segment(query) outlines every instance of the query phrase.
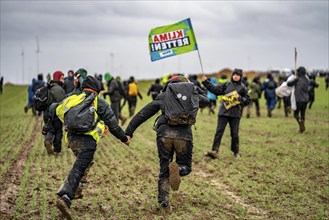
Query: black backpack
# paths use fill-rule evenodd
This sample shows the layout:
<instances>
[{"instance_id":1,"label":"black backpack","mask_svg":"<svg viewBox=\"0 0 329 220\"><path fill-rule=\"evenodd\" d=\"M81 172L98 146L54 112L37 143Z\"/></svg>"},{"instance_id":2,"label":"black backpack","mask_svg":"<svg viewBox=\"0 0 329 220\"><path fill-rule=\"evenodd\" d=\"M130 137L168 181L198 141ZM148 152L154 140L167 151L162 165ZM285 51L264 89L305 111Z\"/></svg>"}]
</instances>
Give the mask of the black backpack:
<instances>
[{"instance_id":1,"label":"black backpack","mask_svg":"<svg viewBox=\"0 0 329 220\"><path fill-rule=\"evenodd\" d=\"M34 97L34 101L35 109L38 111L45 111L49 106L51 104L49 98L50 94L49 90L53 86L48 83L45 83L36 91Z\"/></svg>"},{"instance_id":2,"label":"black backpack","mask_svg":"<svg viewBox=\"0 0 329 220\"><path fill-rule=\"evenodd\" d=\"M97 109L96 108L93 104L94 100L95 99L97 95L93 93L87 97L79 104L71 108L65 113L64 118L64 127L67 132L74 133L82 133L90 131L97 125L98 121L94 114Z\"/></svg>"},{"instance_id":3,"label":"black backpack","mask_svg":"<svg viewBox=\"0 0 329 220\"><path fill-rule=\"evenodd\" d=\"M272 80L270 80L267 85L268 88L271 89L275 89L275 82Z\"/></svg>"},{"instance_id":4,"label":"black backpack","mask_svg":"<svg viewBox=\"0 0 329 220\"><path fill-rule=\"evenodd\" d=\"M124 88L121 82L117 81L118 85L118 90L120 94L123 98L126 98L126 93Z\"/></svg>"},{"instance_id":5,"label":"black backpack","mask_svg":"<svg viewBox=\"0 0 329 220\"><path fill-rule=\"evenodd\" d=\"M194 84L185 82L181 82L179 83L173 83L169 84L165 92L164 104L165 106L165 111L164 113L166 118L169 125L191 125L195 124L196 120L197 113L199 108L199 96L196 88Z\"/></svg>"}]
</instances>

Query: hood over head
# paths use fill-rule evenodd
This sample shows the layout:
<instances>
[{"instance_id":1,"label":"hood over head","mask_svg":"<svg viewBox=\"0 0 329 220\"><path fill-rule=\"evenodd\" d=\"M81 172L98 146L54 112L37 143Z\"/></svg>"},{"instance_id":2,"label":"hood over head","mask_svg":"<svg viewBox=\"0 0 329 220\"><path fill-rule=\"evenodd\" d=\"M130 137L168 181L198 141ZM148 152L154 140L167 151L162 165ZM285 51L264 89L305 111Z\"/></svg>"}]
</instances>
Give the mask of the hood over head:
<instances>
[{"instance_id":1,"label":"hood over head","mask_svg":"<svg viewBox=\"0 0 329 220\"><path fill-rule=\"evenodd\" d=\"M233 70L231 77L231 81L233 81L233 75L239 75L240 77L239 83L240 81L241 83L242 77L242 71L243 73L242 69L237 69L237 68Z\"/></svg>"},{"instance_id":2,"label":"hood over head","mask_svg":"<svg viewBox=\"0 0 329 220\"><path fill-rule=\"evenodd\" d=\"M108 82L112 80L113 78L113 77L110 72L106 72L104 76L105 80Z\"/></svg>"},{"instance_id":3,"label":"hood over head","mask_svg":"<svg viewBox=\"0 0 329 220\"><path fill-rule=\"evenodd\" d=\"M99 81L99 80L92 76L87 76L85 80L84 80L82 84L82 88L83 90L87 89L86 90L90 89L97 93L98 94L101 90L101 85Z\"/></svg>"},{"instance_id":4,"label":"hood over head","mask_svg":"<svg viewBox=\"0 0 329 220\"><path fill-rule=\"evenodd\" d=\"M299 76L305 76L306 75L306 71L305 67L302 66L298 68L297 71L297 76L301 77Z\"/></svg>"},{"instance_id":5,"label":"hood over head","mask_svg":"<svg viewBox=\"0 0 329 220\"><path fill-rule=\"evenodd\" d=\"M77 70L74 75L78 77L79 79L81 76L82 79L86 79L87 75L87 71L85 69L81 68Z\"/></svg>"}]
</instances>

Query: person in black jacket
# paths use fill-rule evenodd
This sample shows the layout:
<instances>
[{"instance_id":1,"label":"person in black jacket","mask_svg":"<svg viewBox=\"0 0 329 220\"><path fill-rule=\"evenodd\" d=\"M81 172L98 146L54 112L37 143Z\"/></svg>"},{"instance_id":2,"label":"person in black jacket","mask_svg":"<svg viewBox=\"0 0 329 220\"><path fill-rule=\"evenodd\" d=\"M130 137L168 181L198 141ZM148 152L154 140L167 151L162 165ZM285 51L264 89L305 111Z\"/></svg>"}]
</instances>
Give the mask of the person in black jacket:
<instances>
[{"instance_id":1,"label":"person in black jacket","mask_svg":"<svg viewBox=\"0 0 329 220\"><path fill-rule=\"evenodd\" d=\"M154 83L151 86L148 91L147 95L149 96L151 93L152 97L152 100L156 100L155 99L158 95L159 94L160 94L163 88L162 84L161 86L160 83L160 79L156 79Z\"/></svg>"},{"instance_id":2,"label":"person in black jacket","mask_svg":"<svg viewBox=\"0 0 329 220\"><path fill-rule=\"evenodd\" d=\"M180 182L180 176L185 176L191 173L193 140L192 134L191 125L169 125L165 116L165 95L168 84L182 82L188 82L188 79L182 76L173 76L166 84L162 92L157 97L157 98L147 105L134 116L127 127L125 132L129 137L133 137L133 134L139 126L159 111L163 112L158 118L155 125L157 136L156 140L160 162L160 171L158 183L158 201L163 208L170 208L168 199L170 187L174 190L178 190ZM208 98L202 94L198 94L199 98L199 107L203 107L208 106L209 102ZM176 153L176 162L173 162L173 157L175 151Z\"/></svg>"},{"instance_id":3,"label":"person in black jacket","mask_svg":"<svg viewBox=\"0 0 329 220\"><path fill-rule=\"evenodd\" d=\"M306 69L303 67L299 67L297 70L297 77L293 80L287 83L288 86L294 86L293 94L291 95L295 97L296 107L294 111L294 116L297 121L299 125L299 130L302 134L305 130L305 116L308 100L309 102L309 95L308 91L309 87L309 80L306 76Z\"/></svg>"},{"instance_id":4,"label":"person in black jacket","mask_svg":"<svg viewBox=\"0 0 329 220\"><path fill-rule=\"evenodd\" d=\"M48 154L49 155L53 154L57 156L61 154L62 146L62 140L63 134L62 127L62 123L57 117L52 120L49 112L49 108L44 111L43 116L44 121L45 125L43 128L43 132L45 136L44 144ZM57 103L62 101L65 97L65 92L62 87L64 80L64 75L61 71L57 71L53 73L53 80L50 81L50 85L51 87L49 93L49 107L53 103Z\"/></svg>"},{"instance_id":5,"label":"person in black jacket","mask_svg":"<svg viewBox=\"0 0 329 220\"><path fill-rule=\"evenodd\" d=\"M316 78L315 74L311 74L309 77L310 80L308 94L309 92L309 108L310 110L315 100L315 88L318 88L319 86L320 85L316 82Z\"/></svg>"},{"instance_id":6,"label":"person in black jacket","mask_svg":"<svg viewBox=\"0 0 329 220\"><path fill-rule=\"evenodd\" d=\"M216 95L224 95L219 106L218 117L218 122L216 131L212 147L212 151L207 152L206 155L214 159L218 157L218 153L221 142L222 136L226 126L228 122L230 126L231 138L231 150L234 154L235 157L239 157L239 125L242 113L242 107L249 105L251 101L246 88L241 82L242 74L242 69L234 69L232 75L231 80L222 84L216 85L211 84L204 74L202 78L203 80L202 84L210 91ZM234 91L234 95L229 97L232 101L232 103L228 102L229 103L224 102L226 97Z\"/></svg>"},{"instance_id":7,"label":"person in black jacket","mask_svg":"<svg viewBox=\"0 0 329 220\"><path fill-rule=\"evenodd\" d=\"M38 89L42 87L45 83L45 81L43 79L43 74L41 73L37 75L37 79L32 85L32 93L35 94ZM42 115L42 112L37 112L37 115L40 116Z\"/></svg>"},{"instance_id":8,"label":"person in black jacket","mask_svg":"<svg viewBox=\"0 0 329 220\"><path fill-rule=\"evenodd\" d=\"M3 79L5 78L1 77L0 80L0 94L2 94L3 90Z\"/></svg>"},{"instance_id":9,"label":"person in black jacket","mask_svg":"<svg viewBox=\"0 0 329 220\"><path fill-rule=\"evenodd\" d=\"M120 118L121 122L121 126L123 126L127 120L127 118L122 115L121 112L121 99L123 98L121 92L120 94L120 86L121 86L115 78L108 72L106 73L105 74L105 78L107 82L107 85L108 91L101 91L101 95L102 93L104 98L105 97L108 95L110 96L111 105L111 109L112 109L118 121ZM122 87L121 90L125 91L124 90Z\"/></svg>"},{"instance_id":10,"label":"person in black jacket","mask_svg":"<svg viewBox=\"0 0 329 220\"><path fill-rule=\"evenodd\" d=\"M69 70L67 74L67 76L64 80L63 87L64 90L66 95L70 93L75 89L74 86L74 72L73 70Z\"/></svg>"},{"instance_id":11,"label":"person in black jacket","mask_svg":"<svg viewBox=\"0 0 329 220\"><path fill-rule=\"evenodd\" d=\"M82 198L82 194L83 184L82 180L87 174L90 167L93 163L93 159L97 144L100 139L104 134L105 130L100 126L105 124L110 132L118 139L127 145L130 143L130 138L126 136L123 130L118 124L118 122L112 110L106 101L98 97L95 98L98 98L97 111L96 109L99 121L95 128L88 132L84 133L80 133L68 132L67 137L69 146L76 156L76 160L69 174L56 194L60 197L59 198L56 203L57 207L67 219L71 219L70 208L71 204L71 200L75 199ZM97 95L100 91L101 87L100 82L92 76L87 76L82 85L82 92L86 94L87 97L93 93ZM59 116L61 113L56 112L58 106L63 103L56 103L51 106L51 111L54 116L55 113ZM69 99L73 96L67 98Z\"/></svg>"}]
</instances>

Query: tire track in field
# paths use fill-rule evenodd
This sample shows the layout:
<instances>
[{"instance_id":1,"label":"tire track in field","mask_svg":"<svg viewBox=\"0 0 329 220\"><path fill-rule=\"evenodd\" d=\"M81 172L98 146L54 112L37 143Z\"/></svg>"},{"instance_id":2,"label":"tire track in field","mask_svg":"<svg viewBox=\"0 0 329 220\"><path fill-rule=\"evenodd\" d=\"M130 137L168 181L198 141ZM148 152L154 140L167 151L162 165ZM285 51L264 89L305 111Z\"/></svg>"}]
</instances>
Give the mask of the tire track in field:
<instances>
[{"instance_id":1,"label":"tire track in field","mask_svg":"<svg viewBox=\"0 0 329 220\"><path fill-rule=\"evenodd\" d=\"M18 154L13 163L11 163L7 170L2 176L0 180L0 219L13 219L13 213L20 183L24 170L25 165L28 158L28 155L31 149L34 145L37 138L38 131L39 131L38 127L40 124L42 119L40 116L35 122L33 126L33 131L28 142L24 147L23 151ZM24 138L22 137L20 140Z\"/></svg>"},{"instance_id":2,"label":"tire track in field","mask_svg":"<svg viewBox=\"0 0 329 220\"><path fill-rule=\"evenodd\" d=\"M201 170L197 169L194 173L196 175L202 178L206 179L210 181L210 185L220 190L220 193L225 195L229 197L234 201L240 205L247 210L248 214L252 215L253 219L268 219L267 212L264 210L255 207L251 205L246 201L242 198L231 191L229 189L225 184L220 183L216 180L212 178L213 176L208 174Z\"/></svg>"}]
</instances>

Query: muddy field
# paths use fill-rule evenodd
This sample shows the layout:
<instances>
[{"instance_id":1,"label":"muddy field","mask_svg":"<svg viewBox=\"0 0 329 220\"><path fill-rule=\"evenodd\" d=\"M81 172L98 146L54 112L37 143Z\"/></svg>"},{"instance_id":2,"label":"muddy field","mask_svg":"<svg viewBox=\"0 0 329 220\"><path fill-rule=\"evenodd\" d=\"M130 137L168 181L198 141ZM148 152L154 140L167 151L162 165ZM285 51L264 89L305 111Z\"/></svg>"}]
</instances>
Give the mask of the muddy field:
<instances>
[{"instance_id":1,"label":"muddy field","mask_svg":"<svg viewBox=\"0 0 329 220\"><path fill-rule=\"evenodd\" d=\"M204 157L204 152L210 150L217 121L217 115L208 115L207 108L199 113L197 123L194 130L193 171L189 176L183 177L180 189L170 194L171 210L160 210L157 203L157 183L159 166L154 132L152 128L155 118L150 119L137 130L130 146L125 146L109 134L99 142L95 156L95 163L91 169L89 179L84 191L83 199L73 201L71 208L73 219L329 219L329 138L329 107L328 95L321 80L320 88L316 90L316 100L311 110L307 109L306 122L306 132L302 134L298 133L298 125L291 115L286 119L282 108L274 110L272 119L266 117L265 103L262 97L260 118L255 117L253 108L251 118L242 117L240 128L240 149L242 157L238 159L234 158L230 150L229 128L226 129L222 142L219 159L209 160ZM27 101L26 86L6 86L0 98L0 131L1 135L0 172L0 219L60 219L61 215L55 206L56 192L67 175L75 159L73 154L63 141L62 156L48 156L43 145L43 137L41 133L42 118L32 116L32 112L24 113L23 108ZM137 102L139 109L151 100L145 95L151 82L140 82L144 99ZM124 114L128 115L127 106L125 106Z\"/></svg>"}]
</instances>

